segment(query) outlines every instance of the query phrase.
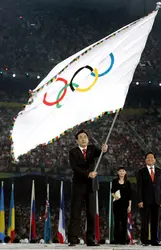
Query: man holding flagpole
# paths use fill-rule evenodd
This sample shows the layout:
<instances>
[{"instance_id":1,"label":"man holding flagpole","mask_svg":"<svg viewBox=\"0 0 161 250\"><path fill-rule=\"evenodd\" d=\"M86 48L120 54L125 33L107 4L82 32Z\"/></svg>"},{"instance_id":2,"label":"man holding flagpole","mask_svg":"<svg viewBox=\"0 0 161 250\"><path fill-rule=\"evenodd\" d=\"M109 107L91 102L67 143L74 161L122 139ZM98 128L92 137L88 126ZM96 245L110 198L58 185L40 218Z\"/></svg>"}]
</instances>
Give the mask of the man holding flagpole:
<instances>
[{"instance_id":1,"label":"man holding flagpole","mask_svg":"<svg viewBox=\"0 0 161 250\"><path fill-rule=\"evenodd\" d=\"M81 217L81 211L84 200L86 204L87 223L87 227L86 242L87 246L99 246L95 242L95 227L96 205L96 192L99 188L97 176L97 172L93 171L96 158L100 156L102 150L105 154L107 151L107 145L102 145L102 149L98 149L95 145L88 145L89 140L87 132L81 129L75 136L78 146L72 149L69 153L69 159L71 167L74 173L73 180L72 193L71 210L71 214L69 227L68 232L68 238L69 246L75 246L78 241Z\"/></svg>"}]
</instances>

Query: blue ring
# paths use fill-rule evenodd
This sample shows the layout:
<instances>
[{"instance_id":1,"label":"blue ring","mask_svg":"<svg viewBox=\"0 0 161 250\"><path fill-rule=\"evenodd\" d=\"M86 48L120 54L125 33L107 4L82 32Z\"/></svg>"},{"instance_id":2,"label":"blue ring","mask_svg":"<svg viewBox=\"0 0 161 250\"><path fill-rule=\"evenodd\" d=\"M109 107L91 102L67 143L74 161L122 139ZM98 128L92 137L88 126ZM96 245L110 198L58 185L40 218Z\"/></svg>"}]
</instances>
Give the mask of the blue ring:
<instances>
[{"instance_id":1,"label":"blue ring","mask_svg":"<svg viewBox=\"0 0 161 250\"><path fill-rule=\"evenodd\" d=\"M111 59L111 64L109 68L104 72L98 75L100 77L101 77L109 73L113 67L115 59L113 53L110 53L109 55ZM93 72L91 72L91 75L95 77L95 73Z\"/></svg>"}]
</instances>

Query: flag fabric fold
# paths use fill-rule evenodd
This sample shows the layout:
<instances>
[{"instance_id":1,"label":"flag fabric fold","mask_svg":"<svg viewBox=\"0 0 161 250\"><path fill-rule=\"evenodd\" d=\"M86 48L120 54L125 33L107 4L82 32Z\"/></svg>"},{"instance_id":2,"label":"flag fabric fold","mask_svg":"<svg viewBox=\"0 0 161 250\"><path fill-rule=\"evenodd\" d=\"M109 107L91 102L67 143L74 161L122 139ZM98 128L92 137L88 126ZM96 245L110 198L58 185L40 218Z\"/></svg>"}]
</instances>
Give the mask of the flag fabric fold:
<instances>
[{"instance_id":1,"label":"flag fabric fold","mask_svg":"<svg viewBox=\"0 0 161 250\"><path fill-rule=\"evenodd\" d=\"M128 213L128 218L127 229L128 239L130 240L130 244L133 245L134 244L131 231L132 231L132 217L131 213L132 212Z\"/></svg>"},{"instance_id":2,"label":"flag fabric fold","mask_svg":"<svg viewBox=\"0 0 161 250\"><path fill-rule=\"evenodd\" d=\"M35 183L33 179L32 183L32 187L31 200L31 205L30 220L30 232L29 239L30 241L34 239L36 239L36 217L35 202Z\"/></svg>"},{"instance_id":3,"label":"flag fabric fold","mask_svg":"<svg viewBox=\"0 0 161 250\"><path fill-rule=\"evenodd\" d=\"M52 242L51 235L51 217L50 210L49 195L49 183L47 186L47 197L46 201L45 214L45 218L44 233L44 242L46 243L50 243Z\"/></svg>"},{"instance_id":4,"label":"flag fabric fold","mask_svg":"<svg viewBox=\"0 0 161 250\"><path fill-rule=\"evenodd\" d=\"M4 203L4 193L3 180L1 183L1 190L0 205L0 239L3 243L4 242L5 232L5 218Z\"/></svg>"},{"instance_id":5,"label":"flag fabric fold","mask_svg":"<svg viewBox=\"0 0 161 250\"><path fill-rule=\"evenodd\" d=\"M10 209L9 216L8 229L8 233L7 231L8 236L10 236L12 244L15 238L15 212L14 197L14 184L12 184L11 196L10 203Z\"/></svg>"},{"instance_id":6,"label":"flag fabric fold","mask_svg":"<svg viewBox=\"0 0 161 250\"><path fill-rule=\"evenodd\" d=\"M12 145L11 146L11 153L16 161L20 155L28 152L40 144L47 144L57 139L67 131L76 126L86 121L92 121L102 116L105 112L110 113L116 112L120 109L123 108L131 81L132 81L135 70L139 62L149 34L152 28L158 10L157 9L150 14L128 25L77 53L56 66L42 82L38 86L35 90L31 91L31 95L29 101L24 110L20 112L14 122L13 130L11 132Z\"/></svg>"},{"instance_id":7,"label":"flag fabric fold","mask_svg":"<svg viewBox=\"0 0 161 250\"><path fill-rule=\"evenodd\" d=\"M59 243L64 244L65 242L66 237L65 232L65 217L64 202L64 186L63 181L61 181L60 194L60 203L59 218L58 231L58 235L57 233Z\"/></svg>"},{"instance_id":8,"label":"flag fabric fold","mask_svg":"<svg viewBox=\"0 0 161 250\"><path fill-rule=\"evenodd\" d=\"M96 242L99 242L100 240L100 232L99 217L99 206L98 195L98 191L96 191L96 221L95 236Z\"/></svg>"}]
</instances>

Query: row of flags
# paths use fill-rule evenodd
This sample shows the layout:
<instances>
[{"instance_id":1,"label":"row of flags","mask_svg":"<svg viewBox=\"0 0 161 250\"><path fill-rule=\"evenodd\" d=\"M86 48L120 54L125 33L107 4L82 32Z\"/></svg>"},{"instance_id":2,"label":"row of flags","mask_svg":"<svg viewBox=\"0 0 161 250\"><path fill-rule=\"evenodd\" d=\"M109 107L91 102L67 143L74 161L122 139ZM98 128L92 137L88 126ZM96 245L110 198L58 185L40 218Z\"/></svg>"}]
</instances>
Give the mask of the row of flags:
<instances>
[{"instance_id":1,"label":"row of flags","mask_svg":"<svg viewBox=\"0 0 161 250\"><path fill-rule=\"evenodd\" d=\"M64 243L65 241L65 221L64 200L64 196L63 181L61 181L60 196L60 205L59 220L58 233L58 237L59 243ZM52 243L51 222L50 206L49 199L49 184L47 184L47 195L45 209L44 236L44 242L47 243ZM36 219L35 198L35 183L33 179L32 183L31 202L30 223L29 241L32 242L32 240L36 239ZM11 197L10 202L10 206L9 219L8 226L7 235L11 237L11 242L13 242L15 238L15 215L14 194L14 184L12 184ZM4 242L5 234L5 222L4 195L4 191L3 180L1 183L0 204L0 239L3 243Z\"/></svg>"},{"instance_id":2,"label":"row of flags","mask_svg":"<svg viewBox=\"0 0 161 250\"><path fill-rule=\"evenodd\" d=\"M58 231L57 235L59 243L63 244L66 240L65 225L65 217L64 194L64 186L63 181L61 181L60 192L60 203L59 218ZM45 218L44 227L44 242L47 243L52 243L51 220L50 206L49 199L49 184L47 184L47 194L44 220ZM32 183L31 201L30 224L29 241L32 242L32 240L36 239L36 221L35 198L35 184L34 179ZM11 197L10 202L10 206L8 226L7 235L11 237L11 242L13 242L15 238L15 216L14 193L14 184L12 184ZM3 181L1 182L0 203L0 239L3 243L4 241L5 233L5 229L4 196L4 190ZM100 237L99 214L99 209L98 194L98 190L96 193L96 219L95 238L96 242L100 242ZM132 225L132 220L131 213L129 213L128 216L128 229L127 233L131 244L133 244L132 233L131 235ZM112 220L112 209L111 209L110 209L109 213L110 225L109 229L113 223ZM85 237L86 235L87 226L87 222L86 221L85 228ZM111 241L113 236L110 233L110 239ZM112 208L112 203L110 201L110 207ZM110 195L111 197L111 192ZM86 236L85 239L86 241Z\"/></svg>"}]
</instances>

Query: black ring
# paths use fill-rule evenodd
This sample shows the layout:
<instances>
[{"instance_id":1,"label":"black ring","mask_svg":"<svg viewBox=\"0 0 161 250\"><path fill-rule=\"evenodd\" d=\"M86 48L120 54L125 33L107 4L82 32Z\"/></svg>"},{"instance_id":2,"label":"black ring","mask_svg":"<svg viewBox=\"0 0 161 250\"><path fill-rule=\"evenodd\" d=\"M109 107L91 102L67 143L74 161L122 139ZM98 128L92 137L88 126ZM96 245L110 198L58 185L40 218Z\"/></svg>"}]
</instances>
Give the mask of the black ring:
<instances>
[{"instance_id":1,"label":"black ring","mask_svg":"<svg viewBox=\"0 0 161 250\"><path fill-rule=\"evenodd\" d=\"M82 67L77 70L74 74L72 78L72 80L71 78L69 85L70 83L70 87L72 91L75 91L75 87L74 89L72 82L73 82L73 80L78 73L85 68L89 69L92 73L93 72L93 68L87 65L87 66Z\"/></svg>"}]
</instances>

